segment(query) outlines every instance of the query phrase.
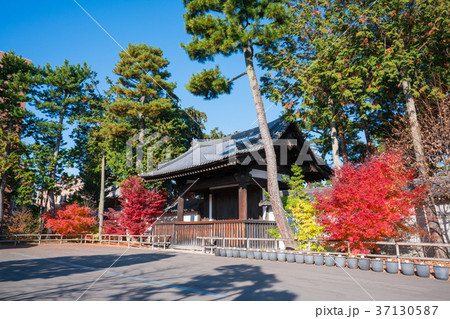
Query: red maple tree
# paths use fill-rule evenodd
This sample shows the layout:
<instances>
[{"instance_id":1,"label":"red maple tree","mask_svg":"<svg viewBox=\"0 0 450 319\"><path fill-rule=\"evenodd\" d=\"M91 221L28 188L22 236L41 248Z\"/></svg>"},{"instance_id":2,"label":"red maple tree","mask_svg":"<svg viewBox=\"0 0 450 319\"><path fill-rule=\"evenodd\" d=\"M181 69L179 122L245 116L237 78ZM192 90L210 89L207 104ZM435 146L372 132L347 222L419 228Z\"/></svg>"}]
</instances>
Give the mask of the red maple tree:
<instances>
[{"instance_id":1,"label":"red maple tree","mask_svg":"<svg viewBox=\"0 0 450 319\"><path fill-rule=\"evenodd\" d=\"M414 188L410 187L415 176L414 171L406 169L400 153L383 153L370 159L364 163L357 165L348 164L343 166L332 179L333 186L323 192L317 193L315 206L319 212L318 217L320 224L324 226L329 240L346 240L350 242L350 246L353 253L369 253L368 248L375 248L375 246L362 244L361 241L377 241L386 238L398 238L402 229L408 224L409 218L414 212L414 208L420 201L424 194L424 187ZM336 244L337 247L343 250L347 248L347 244Z\"/></svg>"},{"instance_id":2,"label":"red maple tree","mask_svg":"<svg viewBox=\"0 0 450 319\"><path fill-rule=\"evenodd\" d=\"M87 207L82 207L77 204L71 204L69 205L65 205L56 210L55 214L53 215L48 212L43 217L46 223L46 227L62 235L88 233L95 226L97 222L97 218L93 216L91 210Z\"/></svg>"},{"instance_id":3,"label":"red maple tree","mask_svg":"<svg viewBox=\"0 0 450 319\"><path fill-rule=\"evenodd\" d=\"M131 177L120 184L122 197L120 201L123 210L117 211L110 209L109 213L105 214L106 218L104 228L104 233L111 234L124 234L137 235L142 234L156 221L157 217L161 215L166 204L165 194L155 189L150 190L145 188L143 179L139 177Z\"/></svg>"}]
</instances>

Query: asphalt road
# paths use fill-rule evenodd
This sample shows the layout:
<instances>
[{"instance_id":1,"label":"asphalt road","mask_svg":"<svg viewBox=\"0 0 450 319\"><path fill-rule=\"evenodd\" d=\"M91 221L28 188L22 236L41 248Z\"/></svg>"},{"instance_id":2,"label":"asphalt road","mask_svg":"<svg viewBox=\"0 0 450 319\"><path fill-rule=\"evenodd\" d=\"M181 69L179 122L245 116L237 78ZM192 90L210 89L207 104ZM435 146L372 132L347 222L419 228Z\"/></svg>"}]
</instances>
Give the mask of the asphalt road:
<instances>
[{"instance_id":1,"label":"asphalt road","mask_svg":"<svg viewBox=\"0 0 450 319\"><path fill-rule=\"evenodd\" d=\"M405 300L450 300L450 281L444 282L431 278L427 279L367 271L331 267L218 257L197 253L143 249L110 246L66 244L49 244L40 246L10 247L0 246L0 300L201 300L259 300L263 301L278 300L286 301L295 300L369 300L382 301Z\"/></svg>"}]
</instances>

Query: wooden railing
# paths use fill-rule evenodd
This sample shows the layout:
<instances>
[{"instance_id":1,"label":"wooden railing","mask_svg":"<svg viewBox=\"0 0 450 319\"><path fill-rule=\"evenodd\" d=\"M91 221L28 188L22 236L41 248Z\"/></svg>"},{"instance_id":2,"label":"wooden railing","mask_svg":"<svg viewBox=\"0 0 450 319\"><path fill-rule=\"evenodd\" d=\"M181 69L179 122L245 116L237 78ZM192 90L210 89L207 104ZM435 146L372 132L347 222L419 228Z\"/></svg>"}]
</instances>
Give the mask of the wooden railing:
<instances>
[{"instance_id":1,"label":"wooden railing","mask_svg":"<svg viewBox=\"0 0 450 319\"><path fill-rule=\"evenodd\" d=\"M159 223L155 224L152 229L152 234L159 235L171 235L173 245L188 246L195 246L200 247L202 244L200 237L214 237L227 238L226 246L241 247L246 247L246 241L232 238L271 238L268 229L272 229L277 227L275 222L270 221L248 220L227 220L225 221L213 221L191 222ZM271 246L275 245L272 242ZM261 244L254 244L257 246Z\"/></svg>"},{"instance_id":2,"label":"wooden railing","mask_svg":"<svg viewBox=\"0 0 450 319\"><path fill-rule=\"evenodd\" d=\"M450 258L441 258L417 256L412 256L405 253L401 253L399 247L430 247L449 248L450 244L442 243L428 243L406 242L400 242L394 241L390 242L384 241L379 241L375 242L360 242L364 244L370 244L391 246L395 247L395 255L389 254L371 254L359 253L351 254L350 247L349 245L346 253L334 250L318 251L312 251L310 245L308 249L301 250L297 250L298 253L307 253L329 255L343 255L358 257L389 258L397 260L400 265L400 260L413 260L445 262L450 262ZM211 237L200 237L197 239L201 240L203 253L207 251L213 252L216 249L231 249L250 250L255 249L254 243L260 243L261 247L256 249L264 249L272 245L271 249L279 251L281 245L279 244L287 239L279 239L271 238L267 239L257 238L233 238ZM312 243L348 243L348 241L342 240L320 240L305 240L304 242L309 244ZM229 245L229 240L239 240L246 243L244 246L237 246Z\"/></svg>"},{"instance_id":3,"label":"wooden railing","mask_svg":"<svg viewBox=\"0 0 450 319\"><path fill-rule=\"evenodd\" d=\"M10 234L6 235L0 235L0 243L12 243L15 245L22 243L29 243L36 242L40 244L42 242L57 242L61 243L66 242L77 242L81 243L83 239L84 234L72 234L68 235L54 234Z\"/></svg>"},{"instance_id":4,"label":"wooden railing","mask_svg":"<svg viewBox=\"0 0 450 319\"><path fill-rule=\"evenodd\" d=\"M12 234L10 235L0 235L0 243L14 244L15 245L26 243L56 242L60 244L67 243L93 244L97 243L110 245L115 244L119 245L124 244L137 248L146 247L167 249L170 245L174 244L172 234L133 235L111 234L72 234L68 235L52 234ZM269 236L265 238L213 236L197 236L195 240L185 237L187 242L200 246L205 251L205 247L218 248L267 249L280 249L280 243L284 239L276 239ZM190 235L208 230L211 234L211 228L218 233L232 232L238 229L237 225L244 225L244 234L246 229L252 231L256 231L259 226L259 230L273 226L268 222L245 223L248 221L220 221L222 222L178 223L172 223L172 226L166 224L159 230L168 230L180 228L177 224L186 224L197 225L190 229L181 227L180 235L187 229ZM367 244L383 245L395 247L395 254L355 254L355 256L390 258L398 260L402 259L439 261L450 262L449 258L438 258L419 256L413 256L401 252L400 247L431 247L450 248L450 244L437 243L382 241L362 243ZM346 242L348 241L322 240L308 240L304 242L333 243ZM328 250L322 252L312 252L317 254L328 254L332 255L343 254L343 252ZM310 248L301 252L311 252ZM350 249L346 252L350 255ZM263 232L259 235L265 235ZM212 224L216 223L216 227Z\"/></svg>"},{"instance_id":5,"label":"wooden railing","mask_svg":"<svg viewBox=\"0 0 450 319\"><path fill-rule=\"evenodd\" d=\"M277 228L275 221L245 220L227 220L223 221L182 222L168 223L156 223L152 228L150 236L164 236L170 239L172 245L197 247L201 247L202 243L198 237L212 237L229 238L223 243L227 246L234 247L246 247L247 243L243 240L234 238L255 238L270 239L269 229ZM43 237L47 241L86 241L86 236L75 235L63 236L55 234L47 234L37 235L15 235L3 236L0 240L4 242L12 242L17 244L19 242L32 242L36 241L40 242ZM275 248L275 244L273 241L265 242L257 242L253 244L252 248ZM122 242L122 240L110 237L109 242ZM91 241L97 241L92 234ZM114 236L118 236L105 234L102 236Z\"/></svg>"},{"instance_id":6,"label":"wooden railing","mask_svg":"<svg viewBox=\"0 0 450 319\"><path fill-rule=\"evenodd\" d=\"M450 258L443 258L425 257L425 251L423 252L423 256L406 256L405 253L401 253L400 247L419 247L423 248L428 247L434 247L447 249L450 248L450 244L444 243L413 242L386 241L382 241L366 242L360 242L365 245L388 246L395 247L395 254L366 254L362 253L354 254L356 256L364 256L378 258L376 257L389 258L394 258L400 261L400 258L405 259L429 260L450 262ZM306 252L311 252L311 248L310 243L312 242L324 244L345 243L347 244L347 255L352 255L349 241L343 240L323 240L315 239L313 240L304 240L309 244L309 248ZM334 252L337 254L341 254L343 252ZM325 252L320 253L333 253L332 252Z\"/></svg>"},{"instance_id":7,"label":"wooden railing","mask_svg":"<svg viewBox=\"0 0 450 319\"><path fill-rule=\"evenodd\" d=\"M263 250L267 249L274 250L282 250L282 246L281 243L287 239L269 238L255 238L243 237L239 238L215 237L197 237L198 240L201 240L201 246L204 253L208 248L211 252L215 248L236 249L250 250L254 249L259 250ZM233 244L236 242L240 244L237 246Z\"/></svg>"},{"instance_id":8,"label":"wooden railing","mask_svg":"<svg viewBox=\"0 0 450 319\"><path fill-rule=\"evenodd\" d=\"M43 242L57 242L61 244L70 242L72 243L93 244L97 243L110 245L115 244L119 245L124 244L141 248L143 246L149 246L153 248L161 248L165 249L169 247L171 243L170 241L171 237L170 235L134 235L112 234L102 234L101 236L98 234L68 234L64 235L58 234L13 234L9 235L0 235L0 243L4 243L17 245L27 243L35 243L40 244Z\"/></svg>"}]
</instances>

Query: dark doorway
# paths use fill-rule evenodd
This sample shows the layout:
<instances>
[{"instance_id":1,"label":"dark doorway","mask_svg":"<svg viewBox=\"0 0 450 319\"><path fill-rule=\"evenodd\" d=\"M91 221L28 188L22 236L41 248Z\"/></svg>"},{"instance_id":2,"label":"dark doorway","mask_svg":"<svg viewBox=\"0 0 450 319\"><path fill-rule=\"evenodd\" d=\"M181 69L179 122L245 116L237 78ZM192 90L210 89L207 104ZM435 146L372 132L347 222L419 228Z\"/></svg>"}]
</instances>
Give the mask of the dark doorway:
<instances>
[{"instance_id":1,"label":"dark doorway","mask_svg":"<svg viewBox=\"0 0 450 319\"><path fill-rule=\"evenodd\" d=\"M221 220L238 219L238 190L235 186L231 188L226 188L218 190L215 190L212 192L213 196L213 219L217 220Z\"/></svg>"}]
</instances>

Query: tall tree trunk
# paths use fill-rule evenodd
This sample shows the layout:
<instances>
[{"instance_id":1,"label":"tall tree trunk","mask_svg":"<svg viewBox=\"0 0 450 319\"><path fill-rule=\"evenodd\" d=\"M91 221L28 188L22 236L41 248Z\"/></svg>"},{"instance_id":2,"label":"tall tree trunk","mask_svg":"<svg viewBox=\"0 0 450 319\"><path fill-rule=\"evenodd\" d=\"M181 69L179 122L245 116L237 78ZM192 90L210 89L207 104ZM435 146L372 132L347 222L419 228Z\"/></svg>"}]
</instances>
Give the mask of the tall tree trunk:
<instances>
[{"instance_id":1,"label":"tall tree trunk","mask_svg":"<svg viewBox=\"0 0 450 319\"><path fill-rule=\"evenodd\" d=\"M415 157L421 177L427 177L427 171L422 141L420 127L418 122L414 99L410 91L410 83L404 79L402 82L403 93L405 94L407 111L407 115L410 123L411 135L412 140L414 149Z\"/></svg>"},{"instance_id":2,"label":"tall tree trunk","mask_svg":"<svg viewBox=\"0 0 450 319\"><path fill-rule=\"evenodd\" d=\"M7 174L8 168L6 167L8 158L10 154L11 146L11 141L10 139L12 135L13 125L13 121L14 120L10 119L8 124L7 139L3 155L4 166L1 173L0 192L0 234L2 234L2 230L4 222L5 212L5 200L6 202L5 193L7 181Z\"/></svg>"},{"instance_id":3,"label":"tall tree trunk","mask_svg":"<svg viewBox=\"0 0 450 319\"><path fill-rule=\"evenodd\" d=\"M340 145L341 149L342 156L343 160L343 164L347 164L348 162L348 158L347 143L346 143L344 131L341 128L338 132Z\"/></svg>"},{"instance_id":4,"label":"tall tree trunk","mask_svg":"<svg viewBox=\"0 0 450 319\"><path fill-rule=\"evenodd\" d=\"M260 89L254 68L253 61L253 54L250 47L247 46L243 49L244 53L247 73L255 106L260 132L266 154L268 190L272 207L276 222L282 238L285 239L284 243L287 248L295 248L295 243L293 239L293 233L288 222L281 200L280 195L278 181L276 155L272 140L268 126Z\"/></svg>"},{"instance_id":5,"label":"tall tree trunk","mask_svg":"<svg viewBox=\"0 0 450 319\"><path fill-rule=\"evenodd\" d=\"M100 236L102 235L103 227L103 216L104 210L105 190L105 166L106 162L105 157L105 153L103 152L102 156L101 173L101 177L100 194L98 211L99 225L99 232Z\"/></svg>"},{"instance_id":6,"label":"tall tree trunk","mask_svg":"<svg viewBox=\"0 0 450 319\"><path fill-rule=\"evenodd\" d=\"M137 172L141 173L144 172L144 150L145 144L144 146L145 130L145 120L143 114L139 113L139 131L138 135L139 143L137 144L136 155L136 168ZM143 105L145 102L145 98L147 98L143 95L140 99L140 103Z\"/></svg>"},{"instance_id":7,"label":"tall tree trunk","mask_svg":"<svg viewBox=\"0 0 450 319\"><path fill-rule=\"evenodd\" d=\"M337 132L336 123L334 119L334 107L333 102L331 96L329 96L328 99L328 107L331 111L332 115L332 117L330 121L330 132L332 151L332 156L334 167L335 170L339 170L341 166L339 155L339 148Z\"/></svg>"},{"instance_id":8,"label":"tall tree trunk","mask_svg":"<svg viewBox=\"0 0 450 319\"><path fill-rule=\"evenodd\" d=\"M54 188L55 187L55 183L57 167L57 161L59 156L62 137L63 122L66 108L64 106L60 114L59 124L59 128L58 128L55 147L53 161L50 173L50 178L53 182L53 187L48 190L48 194L50 207L50 214L54 214L56 208Z\"/></svg>"},{"instance_id":9,"label":"tall tree trunk","mask_svg":"<svg viewBox=\"0 0 450 319\"><path fill-rule=\"evenodd\" d=\"M414 98L410 91L410 85L409 81L403 80L402 83L403 92L405 95L408 119L409 119L411 134L416 162L418 166L419 175L424 183L428 183L428 174L423 147L420 126L418 122ZM438 243L443 243L442 232L440 228L438 217L435 211L433 195L430 191L425 202L425 212L428 222L430 233L430 241ZM441 249L433 249L433 254L437 257L445 257Z\"/></svg>"},{"instance_id":10,"label":"tall tree trunk","mask_svg":"<svg viewBox=\"0 0 450 319\"><path fill-rule=\"evenodd\" d=\"M43 227L42 220L42 216L44 212L44 208L43 210L44 204L44 199L48 198L46 197L48 196L44 196L44 188L42 185L39 197L39 216L39 220L38 233L41 234L42 232Z\"/></svg>"},{"instance_id":11,"label":"tall tree trunk","mask_svg":"<svg viewBox=\"0 0 450 319\"><path fill-rule=\"evenodd\" d=\"M136 168L137 172L142 173L144 170L144 151L145 125L145 120L143 115L139 114L139 133L138 139L139 137L139 142L136 150L137 152Z\"/></svg>"},{"instance_id":12,"label":"tall tree trunk","mask_svg":"<svg viewBox=\"0 0 450 319\"><path fill-rule=\"evenodd\" d=\"M44 214L48 204L49 200L48 191L47 192L47 196L45 198L43 206L43 210L41 210L40 217L40 228L41 226L39 233L43 233L42 232L44 228L45 224L42 219L42 217ZM47 234L52 234L53 232L51 228L47 229Z\"/></svg>"}]
</instances>

